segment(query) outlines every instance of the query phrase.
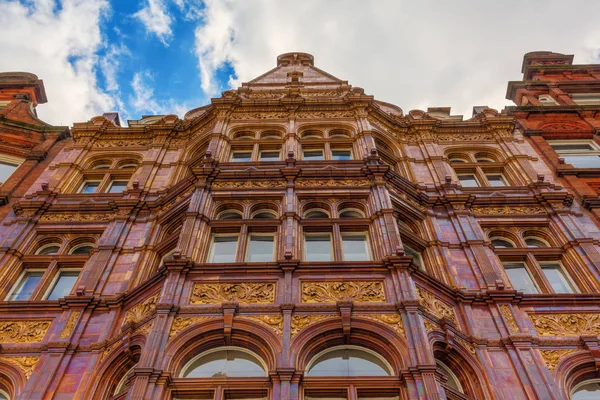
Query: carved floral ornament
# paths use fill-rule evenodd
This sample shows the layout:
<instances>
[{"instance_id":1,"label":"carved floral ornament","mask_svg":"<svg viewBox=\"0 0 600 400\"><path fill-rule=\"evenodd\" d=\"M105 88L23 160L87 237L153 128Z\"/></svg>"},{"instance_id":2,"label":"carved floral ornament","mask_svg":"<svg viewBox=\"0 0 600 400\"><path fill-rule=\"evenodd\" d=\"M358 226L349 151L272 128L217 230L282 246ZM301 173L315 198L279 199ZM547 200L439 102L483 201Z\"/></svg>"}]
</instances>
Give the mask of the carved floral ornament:
<instances>
[{"instance_id":1,"label":"carved floral ornament","mask_svg":"<svg viewBox=\"0 0 600 400\"><path fill-rule=\"evenodd\" d=\"M364 314L360 315L360 317L369 319L383 323L387 325L403 336L405 336L405 330L401 316L397 313L391 313L387 314Z\"/></svg>"},{"instance_id":2,"label":"carved floral ornament","mask_svg":"<svg viewBox=\"0 0 600 400\"><path fill-rule=\"evenodd\" d=\"M420 304L425 310L436 317L440 319L444 318L458 325L455 310L450 306L438 299L432 294L420 288L417 288L418 295Z\"/></svg>"},{"instance_id":3,"label":"carved floral ornament","mask_svg":"<svg viewBox=\"0 0 600 400\"><path fill-rule=\"evenodd\" d=\"M258 322L258 323L267 327L274 331L276 335L283 335L283 317L280 315L260 315L258 316L244 316L236 317L242 319L246 319Z\"/></svg>"},{"instance_id":4,"label":"carved floral ornament","mask_svg":"<svg viewBox=\"0 0 600 400\"><path fill-rule=\"evenodd\" d=\"M338 316L336 315L310 314L312 315L293 315L291 323L291 336L293 337L297 335L301 331L308 326L323 320L327 319L338 318Z\"/></svg>"},{"instance_id":5,"label":"carved floral ornament","mask_svg":"<svg viewBox=\"0 0 600 400\"><path fill-rule=\"evenodd\" d=\"M510 331L510 333L519 333L520 329L509 306L505 304L499 306L501 312L508 327Z\"/></svg>"},{"instance_id":6,"label":"carved floral ornament","mask_svg":"<svg viewBox=\"0 0 600 400\"><path fill-rule=\"evenodd\" d=\"M577 351L572 349L565 349L561 350L541 350L541 354L550 372L554 371L560 360L562 358L567 355Z\"/></svg>"},{"instance_id":7,"label":"carved floral ornament","mask_svg":"<svg viewBox=\"0 0 600 400\"><path fill-rule=\"evenodd\" d=\"M51 214L48 213L41 216L39 220L41 222L64 222L68 221L79 222L89 222L106 221L110 221L114 216L114 214L83 213L67 214L55 214L53 213Z\"/></svg>"},{"instance_id":8,"label":"carved floral ornament","mask_svg":"<svg viewBox=\"0 0 600 400\"><path fill-rule=\"evenodd\" d=\"M171 338L175 336L180 332L191 326L206 320L218 318L220 317L205 316L187 317L181 317L179 316L174 319L169 333L169 337Z\"/></svg>"},{"instance_id":9,"label":"carved floral ornament","mask_svg":"<svg viewBox=\"0 0 600 400\"><path fill-rule=\"evenodd\" d=\"M338 301L344 301L351 300L357 302L386 302L386 297L383 281L347 281L343 282L302 282L301 289L302 303L335 303Z\"/></svg>"},{"instance_id":10,"label":"carved floral ornament","mask_svg":"<svg viewBox=\"0 0 600 400\"><path fill-rule=\"evenodd\" d=\"M541 214L545 214L546 212L544 208L539 206L504 206L502 207L491 207L471 208L472 212L476 215L524 215Z\"/></svg>"},{"instance_id":11,"label":"carved floral ornament","mask_svg":"<svg viewBox=\"0 0 600 400\"><path fill-rule=\"evenodd\" d=\"M32 374L36 364L39 362L40 357L34 356L30 356L28 357L0 357L0 361L6 362L15 366L22 371L26 378L29 379Z\"/></svg>"},{"instance_id":12,"label":"carved floral ornament","mask_svg":"<svg viewBox=\"0 0 600 400\"><path fill-rule=\"evenodd\" d=\"M46 334L52 322L51 320L16 320L12 321L0 321L0 343L4 344L21 343L38 343L42 341Z\"/></svg>"},{"instance_id":13,"label":"carved floral ornament","mask_svg":"<svg viewBox=\"0 0 600 400\"><path fill-rule=\"evenodd\" d=\"M594 314L588 313L586 314L530 314L529 316L538 335L543 336L580 336L589 335L596 336L600 335L600 314Z\"/></svg>"},{"instance_id":14,"label":"carved floral ornament","mask_svg":"<svg viewBox=\"0 0 600 400\"><path fill-rule=\"evenodd\" d=\"M216 181L211 184L212 189L252 189L275 188L281 188L286 187L287 183L284 181Z\"/></svg>"},{"instance_id":15,"label":"carved floral ornament","mask_svg":"<svg viewBox=\"0 0 600 400\"><path fill-rule=\"evenodd\" d=\"M126 312L124 320L123 325L130 323L136 324L143 320L154 313L156 309L156 304L158 300L158 293L133 307Z\"/></svg>"},{"instance_id":16,"label":"carved floral ornament","mask_svg":"<svg viewBox=\"0 0 600 400\"><path fill-rule=\"evenodd\" d=\"M340 186L349 187L367 187L371 185L370 180L362 180L342 179L338 180L334 179L323 179L319 180L300 180L295 183L296 187L321 187Z\"/></svg>"},{"instance_id":17,"label":"carved floral ornament","mask_svg":"<svg viewBox=\"0 0 600 400\"><path fill-rule=\"evenodd\" d=\"M70 315L66 323L59 336L61 338L68 338L71 334L79 317L81 313L81 311L75 311L70 314Z\"/></svg>"},{"instance_id":18,"label":"carved floral ornament","mask_svg":"<svg viewBox=\"0 0 600 400\"><path fill-rule=\"evenodd\" d=\"M243 304L271 304L275 302L275 283L247 283L196 283L193 288L192 295L190 301L191 304L219 304L225 302L235 302Z\"/></svg>"}]
</instances>

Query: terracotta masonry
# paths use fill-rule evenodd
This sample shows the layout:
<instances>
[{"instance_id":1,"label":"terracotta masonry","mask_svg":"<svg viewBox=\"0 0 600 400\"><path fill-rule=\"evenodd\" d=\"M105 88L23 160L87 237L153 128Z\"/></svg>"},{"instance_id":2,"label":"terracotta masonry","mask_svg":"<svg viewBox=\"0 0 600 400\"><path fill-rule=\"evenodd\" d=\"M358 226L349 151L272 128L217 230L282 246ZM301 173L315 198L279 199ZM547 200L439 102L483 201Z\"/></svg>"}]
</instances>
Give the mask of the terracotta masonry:
<instances>
[{"instance_id":1,"label":"terracotta masonry","mask_svg":"<svg viewBox=\"0 0 600 400\"><path fill-rule=\"evenodd\" d=\"M29 74L17 74L23 86L0 91L9 100L30 107L20 126L33 130L2 131L1 153L30 160L29 151L5 149L5 136L21 142L30 135L47 149L30 174L20 175L23 163L0 188L15 184L2 209L0 303L0 399L319 399L582 400L599 389L600 260L593 177L600 168L593 159L569 158L596 155L594 144L586 154L575 153L595 138L595 66L572 66L570 57L551 53L531 53L525 56L525 82L509 83L509 96L521 105L501 111L475 106L472 118L451 115L449 107L405 112L315 67L313 56L301 52L279 55L275 68L180 118L174 115L145 117L121 127L116 114L106 114L68 128L53 128L37 121L30 108L45 100L40 80ZM549 71L577 70L574 98L586 104L562 104L571 92Z\"/></svg>"}]
</instances>

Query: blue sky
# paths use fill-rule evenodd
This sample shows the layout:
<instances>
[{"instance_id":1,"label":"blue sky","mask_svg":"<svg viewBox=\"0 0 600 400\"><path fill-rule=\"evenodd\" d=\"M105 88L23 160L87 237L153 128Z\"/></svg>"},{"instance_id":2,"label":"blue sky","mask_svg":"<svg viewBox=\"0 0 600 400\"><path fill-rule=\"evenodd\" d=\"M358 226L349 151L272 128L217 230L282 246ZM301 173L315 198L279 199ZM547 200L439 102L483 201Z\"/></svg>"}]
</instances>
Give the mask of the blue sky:
<instances>
[{"instance_id":1,"label":"blue sky","mask_svg":"<svg viewBox=\"0 0 600 400\"><path fill-rule=\"evenodd\" d=\"M139 119L142 115L173 114L183 117L186 111L206 104L224 90L235 87L275 67L277 55L294 50L314 54L316 66L365 90L380 100L395 104L405 111L435 107L452 107L452 113L470 117L472 107L484 105L499 109L511 104L504 98L508 81L521 79L520 67L525 52L546 50L575 55L575 63L600 63L600 1L580 0L567 8L562 0L533 1L505 0L501 2L380 0L371 2L359 0L125 0L0 0L0 24L4 33L0 37L0 71L25 71L35 73L44 81L49 103L38 106L38 116L50 123L69 126L109 111L119 111L122 120Z\"/></svg>"}]
</instances>

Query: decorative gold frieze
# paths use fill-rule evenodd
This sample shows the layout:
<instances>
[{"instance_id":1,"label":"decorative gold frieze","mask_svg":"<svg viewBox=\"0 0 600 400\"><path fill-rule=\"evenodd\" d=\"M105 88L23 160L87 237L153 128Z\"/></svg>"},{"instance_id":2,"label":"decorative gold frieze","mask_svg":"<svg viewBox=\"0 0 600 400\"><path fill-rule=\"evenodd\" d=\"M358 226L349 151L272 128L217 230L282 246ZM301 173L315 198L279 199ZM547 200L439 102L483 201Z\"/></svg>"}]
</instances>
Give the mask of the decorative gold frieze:
<instances>
[{"instance_id":1,"label":"decorative gold frieze","mask_svg":"<svg viewBox=\"0 0 600 400\"><path fill-rule=\"evenodd\" d=\"M351 300L358 302L385 302L386 298L383 281L347 281L343 282L302 282L302 303L334 303L338 301Z\"/></svg>"},{"instance_id":2,"label":"decorative gold frieze","mask_svg":"<svg viewBox=\"0 0 600 400\"><path fill-rule=\"evenodd\" d=\"M499 306L500 310L509 329L510 333L519 333L520 329L509 306L505 304Z\"/></svg>"},{"instance_id":3,"label":"decorative gold frieze","mask_svg":"<svg viewBox=\"0 0 600 400\"><path fill-rule=\"evenodd\" d=\"M537 333L541 336L571 336L594 335L600 335L600 314L530 314L529 316Z\"/></svg>"},{"instance_id":4,"label":"decorative gold frieze","mask_svg":"<svg viewBox=\"0 0 600 400\"><path fill-rule=\"evenodd\" d=\"M329 187L333 186L356 187L367 187L371 185L370 181L362 179L361 180L345 179L320 179L316 180L299 180L294 183L298 187Z\"/></svg>"},{"instance_id":5,"label":"decorative gold frieze","mask_svg":"<svg viewBox=\"0 0 600 400\"><path fill-rule=\"evenodd\" d=\"M432 331L438 328L435 324L430 321L426 319L424 319L424 325L426 330L428 331Z\"/></svg>"},{"instance_id":6,"label":"decorative gold frieze","mask_svg":"<svg viewBox=\"0 0 600 400\"><path fill-rule=\"evenodd\" d=\"M169 335L169 337L173 337L183 330L190 326L205 320L214 318L216 317L204 316L199 317L176 317L173 321Z\"/></svg>"},{"instance_id":7,"label":"decorative gold frieze","mask_svg":"<svg viewBox=\"0 0 600 400\"><path fill-rule=\"evenodd\" d=\"M431 314L435 316L440 319L444 318L458 325L456 314L454 308L450 306L438 299L432 294L420 288L417 288L418 295L421 306L427 310Z\"/></svg>"},{"instance_id":8,"label":"decorative gold frieze","mask_svg":"<svg viewBox=\"0 0 600 400\"><path fill-rule=\"evenodd\" d=\"M361 317L381 322L385 323L397 332L403 336L405 336L405 331L402 319L400 315L396 313L390 314L364 314L360 315Z\"/></svg>"},{"instance_id":9,"label":"decorative gold frieze","mask_svg":"<svg viewBox=\"0 0 600 400\"><path fill-rule=\"evenodd\" d=\"M546 213L545 209L539 206L505 206L501 207L491 207L471 208L472 212L476 215L521 215L542 214Z\"/></svg>"},{"instance_id":10,"label":"decorative gold frieze","mask_svg":"<svg viewBox=\"0 0 600 400\"><path fill-rule=\"evenodd\" d=\"M0 357L0 360L11 364L15 366L21 370L28 380L32 374L36 364L39 362L40 357L34 356L30 356L28 357Z\"/></svg>"},{"instance_id":11,"label":"decorative gold frieze","mask_svg":"<svg viewBox=\"0 0 600 400\"><path fill-rule=\"evenodd\" d=\"M462 339L457 339L455 340L459 343L472 354L475 355L476 355L476 351L477 347L473 344Z\"/></svg>"},{"instance_id":12,"label":"decorative gold frieze","mask_svg":"<svg viewBox=\"0 0 600 400\"><path fill-rule=\"evenodd\" d=\"M42 341L46 334L51 324L52 320L46 320L42 321L38 320L24 320L18 321L0 321L0 343L4 344L15 343L38 343Z\"/></svg>"},{"instance_id":13,"label":"decorative gold frieze","mask_svg":"<svg viewBox=\"0 0 600 400\"><path fill-rule=\"evenodd\" d=\"M238 113L233 113L230 118L233 120L252 119L281 119L290 117L288 112L240 112Z\"/></svg>"},{"instance_id":14,"label":"decorative gold frieze","mask_svg":"<svg viewBox=\"0 0 600 400\"><path fill-rule=\"evenodd\" d=\"M550 372L554 371L561 358L568 354L569 354L574 352L578 350L568 349L564 350L541 350L542 356Z\"/></svg>"},{"instance_id":15,"label":"decorative gold frieze","mask_svg":"<svg viewBox=\"0 0 600 400\"><path fill-rule=\"evenodd\" d=\"M339 97L346 93L347 92L336 90L333 90L329 91L318 91L314 92L312 91L302 92L299 94L303 97L309 97L307 98L314 97Z\"/></svg>"},{"instance_id":16,"label":"decorative gold frieze","mask_svg":"<svg viewBox=\"0 0 600 400\"><path fill-rule=\"evenodd\" d=\"M274 331L278 335L282 335L283 331L283 317L280 315L262 315L258 316L240 316L235 318L237 318L253 320L259 322L259 323L268 327Z\"/></svg>"},{"instance_id":17,"label":"decorative gold frieze","mask_svg":"<svg viewBox=\"0 0 600 400\"><path fill-rule=\"evenodd\" d=\"M70 314L70 315L66 323L59 336L61 338L67 338L70 336L81 313L81 311L75 311Z\"/></svg>"},{"instance_id":18,"label":"decorative gold frieze","mask_svg":"<svg viewBox=\"0 0 600 400\"><path fill-rule=\"evenodd\" d=\"M326 319L336 318L336 315L328 315L313 314L309 315L293 315L291 323L291 336L293 337L299 333L303 329L308 326L312 324L320 321Z\"/></svg>"},{"instance_id":19,"label":"decorative gold frieze","mask_svg":"<svg viewBox=\"0 0 600 400\"><path fill-rule=\"evenodd\" d=\"M87 222L108 221L112 218L114 214L109 214L87 213L84 214L80 213L71 214L55 213L46 213L40 217L39 222L65 222L69 221L78 222Z\"/></svg>"},{"instance_id":20,"label":"decorative gold frieze","mask_svg":"<svg viewBox=\"0 0 600 400\"><path fill-rule=\"evenodd\" d=\"M353 111L303 111L295 113L298 119L321 119L326 118L324 119L333 118L353 118L355 115Z\"/></svg>"},{"instance_id":21,"label":"decorative gold frieze","mask_svg":"<svg viewBox=\"0 0 600 400\"><path fill-rule=\"evenodd\" d=\"M479 134L476 133L472 134L436 134L426 138L429 139L433 138L441 141L488 141L495 140L494 134ZM425 137L422 138L425 139Z\"/></svg>"},{"instance_id":22,"label":"decorative gold frieze","mask_svg":"<svg viewBox=\"0 0 600 400\"><path fill-rule=\"evenodd\" d=\"M275 283L195 283L190 302L192 304L219 304L225 302L236 302L244 304L270 304L275 302Z\"/></svg>"},{"instance_id":23,"label":"decorative gold frieze","mask_svg":"<svg viewBox=\"0 0 600 400\"><path fill-rule=\"evenodd\" d=\"M135 333L139 333L143 334L148 335L149 332L152 326L153 321L149 321L144 324L136 329Z\"/></svg>"},{"instance_id":24,"label":"decorative gold frieze","mask_svg":"<svg viewBox=\"0 0 600 400\"><path fill-rule=\"evenodd\" d=\"M279 188L286 187L287 183L284 181L279 181L276 180L272 181L217 181L212 183L212 189L245 189L268 188Z\"/></svg>"},{"instance_id":25,"label":"decorative gold frieze","mask_svg":"<svg viewBox=\"0 0 600 400\"><path fill-rule=\"evenodd\" d=\"M123 325L130 323L138 323L144 319L152 314L156 309L156 304L158 300L158 294L143 301L130 309L126 312L124 320Z\"/></svg>"},{"instance_id":26,"label":"decorative gold frieze","mask_svg":"<svg viewBox=\"0 0 600 400\"><path fill-rule=\"evenodd\" d=\"M110 139L112 140L100 141L96 141L92 146L99 148L119 148L121 149L131 147L145 147L151 144L153 140L143 139L132 139L122 140Z\"/></svg>"}]
</instances>

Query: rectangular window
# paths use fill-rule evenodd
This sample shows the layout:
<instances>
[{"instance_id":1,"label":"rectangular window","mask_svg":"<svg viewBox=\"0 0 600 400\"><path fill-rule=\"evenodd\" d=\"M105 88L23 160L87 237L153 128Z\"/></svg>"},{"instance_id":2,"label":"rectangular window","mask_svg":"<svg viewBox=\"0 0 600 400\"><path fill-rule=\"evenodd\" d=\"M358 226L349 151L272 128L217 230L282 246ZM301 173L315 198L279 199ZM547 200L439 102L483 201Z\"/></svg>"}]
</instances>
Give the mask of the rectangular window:
<instances>
[{"instance_id":1,"label":"rectangular window","mask_svg":"<svg viewBox=\"0 0 600 400\"><path fill-rule=\"evenodd\" d=\"M248 262L269 262L273 261L274 255L274 235L261 235L251 234L249 238L249 242L247 251L246 260Z\"/></svg>"},{"instance_id":2,"label":"rectangular window","mask_svg":"<svg viewBox=\"0 0 600 400\"><path fill-rule=\"evenodd\" d=\"M330 234L326 233L324 234L305 234L305 261L332 261L331 238Z\"/></svg>"},{"instance_id":3,"label":"rectangular window","mask_svg":"<svg viewBox=\"0 0 600 400\"><path fill-rule=\"evenodd\" d=\"M232 153L231 160L233 162L250 162L252 158L252 152L250 151L237 151Z\"/></svg>"},{"instance_id":4,"label":"rectangular window","mask_svg":"<svg viewBox=\"0 0 600 400\"><path fill-rule=\"evenodd\" d=\"M370 259L368 246L368 242L366 233L358 234L342 233L342 245L343 259L346 261L365 261Z\"/></svg>"},{"instance_id":5,"label":"rectangular window","mask_svg":"<svg viewBox=\"0 0 600 400\"><path fill-rule=\"evenodd\" d=\"M343 150L339 149L341 150L332 150L332 160L352 160L352 155L351 150Z\"/></svg>"},{"instance_id":6,"label":"rectangular window","mask_svg":"<svg viewBox=\"0 0 600 400\"><path fill-rule=\"evenodd\" d=\"M324 160L323 151L324 150L305 150L303 153L303 159L306 160L314 160L312 161L319 160Z\"/></svg>"},{"instance_id":7,"label":"rectangular window","mask_svg":"<svg viewBox=\"0 0 600 400\"><path fill-rule=\"evenodd\" d=\"M600 168L600 156L596 155L562 155L558 154L564 159L566 164L570 164L577 168Z\"/></svg>"},{"instance_id":8,"label":"rectangular window","mask_svg":"<svg viewBox=\"0 0 600 400\"><path fill-rule=\"evenodd\" d=\"M280 159L280 152L278 151L261 151L260 154L260 161L279 161Z\"/></svg>"},{"instance_id":9,"label":"rectangular window","mask_svg":"<svg viewBox=\"0 0 600 400\"><path fill-rule=\"evenodd\" d=\"M552 144L551 147L556 151L578 151L595 150L590 144L586 143L576 143L572 144L567 143L563 144Z\"/></svg>"},{"instance_id":10,"label":"rectangular window","mask_svg":"<svg viewBox=\"0 0 600 400\"><path fill-rule=\"evenodd\" d=\"M229 236L214 236L210 254L209 259L209 263L222 263L233 262L235 261L238 242L238 235L231 235Z\"/></svg>"},{"instance_id":11,"label":"rectangular window","mask_svg":"<svg viewBox=\"0 0 600 400\"><path fill-rule=\"evenodd\" d=\"M572 99L576 104L581 105L600 105L600 94L598 93L576 93L572 95Z\"/></svg>"},{"instance_id":12,"label":"rectangular window","mask_svg":"<svg viewBox=\"0 0 600 400\"><path fill-rule=\"evenodd\" d=\"M19 164L15 164L2 161L0 161L0 184L4 183L12 174L19 166Z\"/></svg>"},{"instance_id":13,"label":"rectangular window","mask_svg":"<svg viewBox=\"0 0 600 400\"><path fill-rule=\"evenodd\" d=\"M464 187L480 187L479 183L476 178L475 175L471 174L465 174L463 175L458 175L458 180L459 178L460 184Z\"/></svg>"},{"instance_id":14,"label":"rectangular window","mask_svg":"<svg viewBox=\"0 0 600 400\"><path fill-rule=\"evenodd\" d=\"M57 279L49 295L48 294L47 300L56 300L64 297L70 294L79 276L80 271L60 271Z\"/></svg>"},{"instance_id":15,"label":"rectangular window","mask_svg":"<svg viewBox=\"0 0 600 400\"><path fill-rule=\"evenodd\" d=\"M109 188L108 193L121 193L126 189L128 182L129 181L112 181Z\"/></svg>"},{"instance_id":16,"label":"rectangular window","mask_svg":"<svg viewBox=\"0 0 600 400\"><path fill-rule=\"evenodd\" d=\"M487 174L486 177L491 187L492 186L497 187L506 186L506 182L503 176L499 174Z\"/></svg>"},{"instance_id":17,"label":"rectangular window","mask_svg":"<svg viewBox=\"0 0 600 400\"><path fill-rule=\"evenodd\" d=\"M79 193L88 194L96 193L100 184L100 181L85 181L80 190Z\"/></svg>"},{"instance_id":18,"label":"rectangular window","mask_svg":"<svg viewBox=\"0 0 600 400\"><path fill-rule=\"evenodd\" d=\"M43 271L28 271L22 276L17 285L9 297L7 301L26 301L30 299L35 289L41 280L43 275Z\"/></svg>"},{"instance_id":19,"label":"rectangular window","mask_svg":"<svg viewBox=\"0 0 600 400\"><path fill-rule=\"evenodd\" d=\"M576 168L600 168L600 146L591 140L570 140L566 141L550 141L548 142L556 152L558 156L564 159L566 164L570 164Z\"/></svg>"},{"instance_id":20,"label":"rectangular window","mask_svg":"<svg viewBox=\"0 0 600 400\"><path fill-rule=\"evenodd\" d=\"M506 263L504 267L512 285L515 290L520 291L526 294L534 294L539 292L533 281L527 269L524 264L520 263Z\"/></svg>"},{"instance_id":21,"label":"rectangular window","mask_svg":"<svg viewBox=\"0 0 600 400\"><path fill-rule=\"evenodd\" d=\"M575 293L574 287L573 287L559 263L549 263L547 264L542 264L540 265L554 292L557 293Z\"/></svg>"},{"instance_id":22,"label":"rectangular window","mask_svg":"<svg viewBox=\"0 0 600 400\"><path fill-rule=\"evenodd\" d=\"M413 264L417 266L420 269L422 269L422 258L421 253L408 246L405 244L403 244L405 255L413 257Z\"/></svg>"}]
</instances>

